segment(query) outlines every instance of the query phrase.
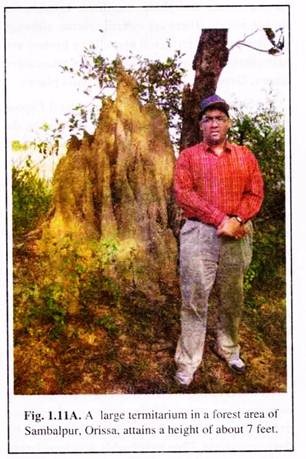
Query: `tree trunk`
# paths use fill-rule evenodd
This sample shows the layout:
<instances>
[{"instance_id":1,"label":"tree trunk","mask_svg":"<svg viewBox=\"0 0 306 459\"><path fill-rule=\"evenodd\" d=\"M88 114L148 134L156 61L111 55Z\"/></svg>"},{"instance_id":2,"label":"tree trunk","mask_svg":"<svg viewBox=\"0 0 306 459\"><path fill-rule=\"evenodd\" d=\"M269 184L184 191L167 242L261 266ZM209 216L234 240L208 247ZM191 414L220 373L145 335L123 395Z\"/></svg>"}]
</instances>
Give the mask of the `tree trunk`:
<instances>
[{"instance_id":1,"label":"tree trunk","mask_svg":"<svg viewBox=\"0 0 306 459\"><path fill-rule=\"evenodd\" d=\"M198 119L200 110L199 105L202 98L210 96L216 92L217 84L222 70L227 63L229 51L227 47L227 29L203 29L199 41L197 50L193 62L193 68L195 71L195 77L192 90L188 84L184 89L182 108L183 115L181 139L180 145L181 149L188 147L201 141Z\"/></svg>"}]
</instances>

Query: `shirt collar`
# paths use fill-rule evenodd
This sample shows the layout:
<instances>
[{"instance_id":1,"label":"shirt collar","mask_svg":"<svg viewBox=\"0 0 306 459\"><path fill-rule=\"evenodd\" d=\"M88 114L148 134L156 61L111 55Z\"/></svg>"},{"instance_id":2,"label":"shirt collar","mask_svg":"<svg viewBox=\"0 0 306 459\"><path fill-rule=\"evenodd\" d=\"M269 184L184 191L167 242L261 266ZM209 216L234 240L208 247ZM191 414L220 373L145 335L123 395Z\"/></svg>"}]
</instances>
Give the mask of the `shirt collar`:
<instances>
[{"instance_id":1,"label":"shirt collar","mask_svg":"<svg viewBox=\"0 0 306 459\"><path fill-rule=\"evenodd\" d=\"M233 146L227 140L224 145L224 151L231 154ZM212 149L211 148L207 143L203 142L202 143L203 149L205 153L213 153Z\"/></svg>"}]
</instances>

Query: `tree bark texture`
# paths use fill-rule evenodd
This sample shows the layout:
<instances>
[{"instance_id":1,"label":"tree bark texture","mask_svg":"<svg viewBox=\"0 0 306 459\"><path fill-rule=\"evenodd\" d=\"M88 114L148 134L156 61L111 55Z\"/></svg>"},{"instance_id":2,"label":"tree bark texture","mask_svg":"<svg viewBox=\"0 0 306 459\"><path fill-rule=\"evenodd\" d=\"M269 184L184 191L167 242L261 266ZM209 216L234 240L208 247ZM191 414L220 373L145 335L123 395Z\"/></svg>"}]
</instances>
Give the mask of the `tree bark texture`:
<instances>
[{"instance_id":1,"label":"tree bark texture","mask_svg":"<svg viewBox=\"0 0 306 459\"><path fill-rule=\"evenodd\" d=\"M229 51L227 47L227 29L203 29L199 41L197 50L193 62L193 68L195 71L194 83L192 88L188 84L184 89L183 95L182 110L183 114L181 140L180 145L181 149L188 147L201 141L201 137L199 127L199 116L200 110L199 105L202 98L208 97L216 92L217 84L221 73L228 60Z\"/></svg>"}]
</instances>

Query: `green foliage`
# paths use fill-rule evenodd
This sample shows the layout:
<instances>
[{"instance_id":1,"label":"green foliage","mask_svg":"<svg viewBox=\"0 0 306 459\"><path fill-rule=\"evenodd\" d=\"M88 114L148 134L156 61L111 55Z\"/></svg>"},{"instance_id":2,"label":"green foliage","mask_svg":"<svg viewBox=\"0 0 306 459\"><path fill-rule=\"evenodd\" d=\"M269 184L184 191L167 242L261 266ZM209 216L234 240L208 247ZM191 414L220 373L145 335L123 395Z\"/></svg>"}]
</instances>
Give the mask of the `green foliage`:
<instances>
[{"instance_id":1,"label":"green foliage","mask_svg":"<svg viewBox=\"0 0 306 459\"><path fill-rule=\"evenodd\" d=\"M278 221L270 221L266 222L260 222L256 225L256 229L253 256L249 275L253 276L253 286L258 290L267 289L271 291L275 289L279 291L283 291L285 283L285 233L284 222Z\"/></svg>"},{"instance_id":2,"label":"green foliage","mask_svg":"<svg viewBox=\"0 0 306 459\"><path fill-rule=\"evenodd\" d=\"M176 50L173 56L169 57L163 62L159 60L152 60L138 56L138 60L136 68L132 73L139 85L138 87L140 100L144 102L151 102L164 111L168 121L170 128L174 128L176 131L180 131L181 102L183 83L182 79L186 71L181 66L180 60L183 55L179 50ZM180 132L176 132L177 138Z\"/></svg>"},{"instance_id":3,"label":"green foliage","mask_svg":"<svg viewBox=\"0 0 306 459\"><path fill-rule=\"evenodd\" d=\"M29 308L27 313L25 316L25 323L28 327L33 320L37 319L42 322L50 325L50 335L53 339L59 337L63 332L65 327L67 311L64 306L65 302L65 293L61 284L57 282L52 282L45 285L44 284L40 290L36 284L28 293Z\"/></svg>"},{"instance_id":4,"label":"green foliage","mask_svg":"<svg viewBox=\"0 0 306 459\"><path fill-rule=\"evenodd\" d=\"M183 55L179 50L174 51L173 55L168 57L163 61L158 59L152 60L138 55L134 56L131 50L128 57L120 56L113 60L103 55L103 49L99 50L92 44L84 48L80 63L77 68L62 65L61 70L78 80L78 86L85 96L86 101L73 107L70 112L66 113L61 121L57 119L55 124L52 128L47 126L47 131L43 129L43 140L36 140L34 143L44 155L58 152L59 139L73 136L82 137L85 131L91 132L98 122L101 105L106 98L115 95L118 63L123 63L126 70L137 80L137 95L143 103L153 103L164 112L167 118L173 142L178 143L181 118L181 98L183 86L183 77L185 73L181 63ZM48 138L46 143L46 133ZM52 147L47 148L48 144Z\"/></svg>"},{"instance_id":5,"label":"green foliage","mask_svg":"<svg viewBox=\"0 0 306 459\"><path fill-rule=\"evenodd\" d=\"M95 319L95 323L97 326L101 326L113 337L117 336L118 334L118 327L114 320L114 318L109 314L104 314L104 315Z\"/></svg>"},{"instance_id":6,"label":"green foliage","mask_svg":"<svg viewBox=\"0 0 306 459\"><path fill-rule=\"evenodd\" d=\"M262 218L273 219L283 219L285 214L285 148L284 144L285 136L283 121L283 116L275 110L273 103L271 102L268 107L259 107L256 114L252 115L247 114L241 110L236 109L233 121L234 126L231 130L231 134L230 138L235 142L246 145L253 151L259 162L263 174L265 185L265 198L262 209L260 214Z\"/></svg>"},{"instance_id":7,"label":"green foliage","mask_svg":"<svg viewBox=\"0 0 306 459\"><path fill-rule=\"evenodd\" d=\"M15 319L19 328L31 329L39 324L48 324L48 334L55 339L64 333L70 317L81 314L84 322L91 321L91 309L105 304L109 307L118 307L123 293L122 286L119 282L117 265L123 265L123 260L119 264L117 259L118 245L117 240L109 238L90 244L75 241L68 235L57 240L48 240L47 236L39 242L40 246L46 254L36 258L37 266L32 266L30 272L34 278L28 279L24 272L15 271L15 287L14 291ZM113 318L108 314L102 314L94 321L96 325L100 325L113 337L118 331Z\"/></svg>"},{"instance_id":8,"label":"green foliage","mask_svg":"<svg viewBox=\"0 0 306 459\"><path fill-rule=\"evenodd\" d=\"M260 107L254 115L247 114L242 110L236 109L233 121L233 127L230 134L230 139L235 142L246 145L253 151L259 162L263 174L265 185L265 196L262 208L255 222L256 226L253 257L251 265L246 277L245 287L248 294L248 302L252 305L252 288L283 288L284 282L285 248L285 147L284 143L285 135L282 114L278 113L271 101L268 107Z\"/></svg>"},{"instance_id":9,"label":"green foliage","mask_svg":"<svg viewBox=\"0 0 306 459\"><path fill-rule=\"evenodd\" d=\"M11 143L12 150L16 152L25 151L29 148L29 145L25 143L22 143L18 140L13 140Z\"/></svg>"},{"instance_id":10,"label":"green foliage","mask_svg":"<svg viewBox=\"0 0 306 459\"><path fill-rule=\"evenodd\" d=\"M46 214L50 206L52 193L50 184L44 179L39 176L37 171L29 158L24 167L20 168L14 167L12 169L12 180L13 216L13 229L14 237L19 237L23 235L36 227L39 222Z\"/></svg>"}]
</instances>

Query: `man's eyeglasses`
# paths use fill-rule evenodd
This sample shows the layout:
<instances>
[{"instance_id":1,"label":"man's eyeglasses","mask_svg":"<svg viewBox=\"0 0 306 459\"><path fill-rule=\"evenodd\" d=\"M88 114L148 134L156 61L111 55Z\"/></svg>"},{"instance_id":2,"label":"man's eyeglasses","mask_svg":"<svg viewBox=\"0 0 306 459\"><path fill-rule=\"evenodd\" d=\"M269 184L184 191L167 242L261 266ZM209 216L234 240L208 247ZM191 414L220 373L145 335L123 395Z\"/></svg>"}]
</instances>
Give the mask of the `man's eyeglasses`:
<instances>
[{"instance_id":1,"label":"man's eyeglasses","mask_svg":"<svg viewBox=\"0 0 306 459\"><path fill-rule=\"evenodd\" d=\"M227 117L221 116L214 116L216 117L209 116L205 116L202 118L202 122L206 124L211 124L215 121L217 124L221 124L226 122L228 119Z\"/></svg>"}]
</instances>

